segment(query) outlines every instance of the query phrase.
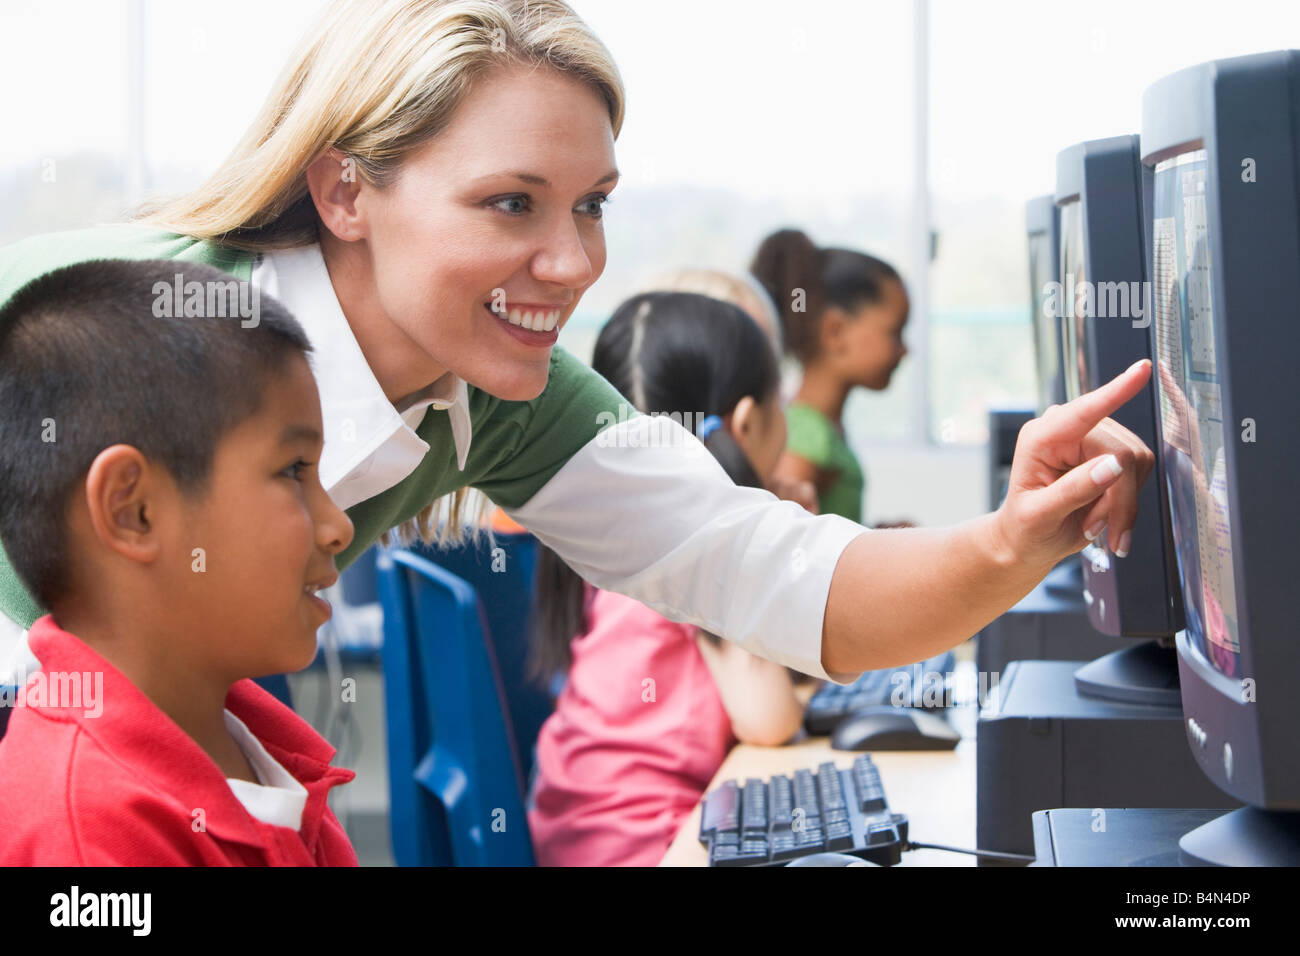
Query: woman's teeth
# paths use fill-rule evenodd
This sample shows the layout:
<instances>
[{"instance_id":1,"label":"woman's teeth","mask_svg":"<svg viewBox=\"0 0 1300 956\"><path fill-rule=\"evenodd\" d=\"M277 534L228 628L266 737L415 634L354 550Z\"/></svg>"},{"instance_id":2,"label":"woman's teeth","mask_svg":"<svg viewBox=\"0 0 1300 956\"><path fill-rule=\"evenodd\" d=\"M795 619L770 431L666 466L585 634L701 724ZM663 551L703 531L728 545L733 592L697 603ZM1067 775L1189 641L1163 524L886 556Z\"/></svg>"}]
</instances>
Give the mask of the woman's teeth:
<instances>
[{"instance_id":1,"label":"woman's teeth","mask_svg":"<svg viewBox=\"0 0 1300 956\"><path fill-rule=\"evenodd\" d=\"M550 332L556 327L562 310L540 310L532 311L515 308L508 311L507 315L497 311L498 317L524 329L540 332Z\"/></svg>"}]
</instances>

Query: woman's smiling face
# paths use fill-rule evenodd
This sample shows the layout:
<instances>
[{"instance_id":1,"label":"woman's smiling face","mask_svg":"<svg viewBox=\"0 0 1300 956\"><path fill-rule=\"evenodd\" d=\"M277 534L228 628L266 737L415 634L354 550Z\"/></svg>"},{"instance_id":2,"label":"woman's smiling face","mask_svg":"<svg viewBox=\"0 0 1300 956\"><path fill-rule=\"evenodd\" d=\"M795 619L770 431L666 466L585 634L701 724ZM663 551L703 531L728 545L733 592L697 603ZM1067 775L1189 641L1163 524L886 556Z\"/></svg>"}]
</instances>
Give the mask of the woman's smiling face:
<instances>
[{"instance_id":1,"label":"woman's smiling face","mask_svg":"<svg viewBox=\"0 0 1300 956\"><path fill-rule=\"evenodd\" d=\"M482 76L455 112L448 127L405 159L396 179L385 188L362 188L356 202L363 217L375 292L380 309L422 355L412 355L413 363L446 369L491 394L513 401L536 398L546 384L552 345L586 289L600 276L607 261L601 207L617 181L612 130L607 106L594 88L552 69L514 66Z\"/></svg>"}]
</instances>

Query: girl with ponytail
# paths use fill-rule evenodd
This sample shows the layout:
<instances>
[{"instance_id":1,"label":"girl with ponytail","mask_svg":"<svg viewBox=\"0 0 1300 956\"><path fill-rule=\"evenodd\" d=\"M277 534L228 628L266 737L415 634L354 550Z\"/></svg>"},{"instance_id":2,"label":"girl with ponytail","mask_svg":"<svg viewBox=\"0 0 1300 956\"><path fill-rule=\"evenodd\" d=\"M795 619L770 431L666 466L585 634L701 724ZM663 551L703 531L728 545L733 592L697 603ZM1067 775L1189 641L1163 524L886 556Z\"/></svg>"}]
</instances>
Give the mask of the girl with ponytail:
<instances>
[{"instance_id":1,"label":"girl with ponytail","mask_svg":"<svg viewBox=\"0 0 1300 956\"><path fill-rule=\"evenodd\" d=\"M895 268L873 256L845 249L817 247L802 231L786 229L767 236L758 249L750 270L781 309L787 351L803 365L803 378L788 408L790 443L776 473L786 479L810 481L816 489L823 511L861 522L866 477L846 440L842 425L843 408L853 387L884 390L907 351L901 336L910 312L907 293Z\"/></svg>"},{"instance_id":2,"label":"girl with ponytail","mask_svg":"<svg viewBox=\"0 0 1300 956\"><path fill-rule=\"evenodd\" d=\"M537 772L529 821L538 863L545 865L656 865L735 741L780 745L799 729L803 711L788 670L687 624L675 623L628 597L590 587L547 549L539 557L533 669L542 681L567 671L568 680L537 742ZM643 413L670 415L689 427L736 485L767 488L786 441L776 355L759 324L737 306L693 293L655 292L634 296L619 307L598 337L591 365Z\"/></svg>"}]
</instances>

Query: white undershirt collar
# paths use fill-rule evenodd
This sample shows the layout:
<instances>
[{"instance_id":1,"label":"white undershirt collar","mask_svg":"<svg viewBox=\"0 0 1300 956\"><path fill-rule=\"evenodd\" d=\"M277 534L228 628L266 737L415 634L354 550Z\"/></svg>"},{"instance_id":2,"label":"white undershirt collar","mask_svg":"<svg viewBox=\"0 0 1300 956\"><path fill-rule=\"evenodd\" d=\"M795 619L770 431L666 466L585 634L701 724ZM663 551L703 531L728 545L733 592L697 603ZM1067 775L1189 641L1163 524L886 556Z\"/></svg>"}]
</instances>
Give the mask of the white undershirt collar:
<instances>
[{"instance_id":1,"label":"white undershirt collar","mask_svg":"<svg viewBox=\"0 0 1300 956\"><path fill-rule=\"evenodd\" d=\"M415 432L430 407L448 412L460 470L464 470L472 436L466 383L450 371L408 401L400 411L390 402L368 364L337 300L318 243L304 247L270 251L258 257L252 276L260 291L271 295L287 307L302 326L314 348L309 359L320 391L325 439L320 471L323 485L338 506L345 509L384 492L412 474L430 448Z\"/></svg>"},{"instance_id":2,"label":"white undershirt collar","mask_svg":"<svg viewBox=\"0 0 1300 956\"><path fill-rule=\"evenodd\" d=\"M287 827L296 831L300 829L307 796L306 788L268 753L262 744L240 719L227 709L223 709L225 725L244 753L258 778L259 784L232 778L226 778L234 794L251 816L268 824Z\"/></svg>"}]
</instances>

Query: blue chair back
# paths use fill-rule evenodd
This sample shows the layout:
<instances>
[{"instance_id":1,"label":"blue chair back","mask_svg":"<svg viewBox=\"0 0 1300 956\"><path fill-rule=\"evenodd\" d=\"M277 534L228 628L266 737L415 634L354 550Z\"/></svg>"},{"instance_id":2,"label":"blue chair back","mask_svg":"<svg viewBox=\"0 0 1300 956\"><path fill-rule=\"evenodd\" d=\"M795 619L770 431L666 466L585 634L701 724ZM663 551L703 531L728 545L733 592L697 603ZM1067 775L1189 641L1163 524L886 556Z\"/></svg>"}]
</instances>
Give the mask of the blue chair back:
<instances>
[{"instance_id":1,"label":"blue chair back","mask_svg":"<svg viewBox=\"0 0 1300 956\"><path fill-rule=\"evenodd\" d=\"M255 682L275 697L288 708L293 709L293 704L289 682L286 674L276 674L255 678Z\"/></svg>"},{"instance_id":2,"label":"blue chair back","mask_svg":"<svg viewBox=\"0 0 1300 956\"><path fill-rule=\"evenodd\" d=\"M495 650L513 736L518 748L518 759L525 784L531 779L534 762L534 748L542 725L554 710L554 700L547 690L528 679L526 672L529 645L529 621L535 586L538 540L529 533L496 532L495 537L499 551L494 551L485 543L478 545L467 543L444 549L420 545L414 551L466 581L477 591L483 605Z\"/></svg>"},{"instance_id":3,"label":"blue chair back","mask_svg":"<svg viewBox=\"0 0 1300 956\"><path fill-rule=\"evenodd\" d=\"M399 549L380 552L377 562L380 597L384 612L383 664L387 713L390 790L390 827L395 861L400 865L526 866L534 863L524 804L522 778L506 713L503 691L484 611L472 586L418 554Z\"/></svg>"}]
</instances>

